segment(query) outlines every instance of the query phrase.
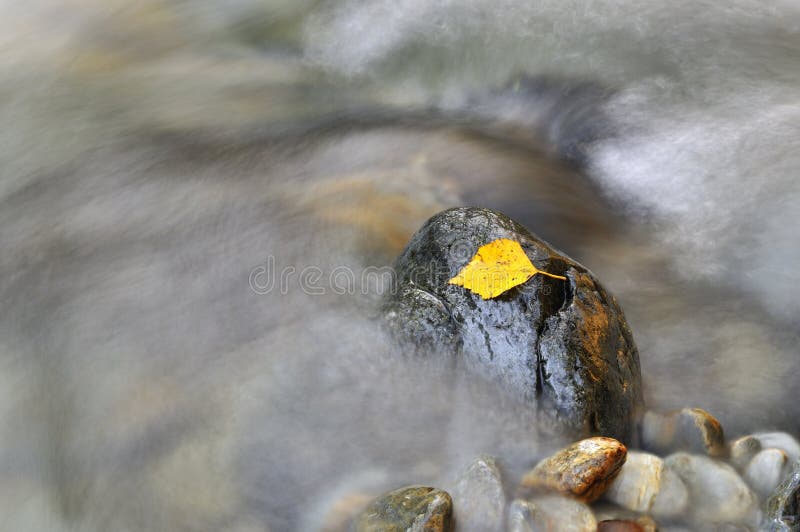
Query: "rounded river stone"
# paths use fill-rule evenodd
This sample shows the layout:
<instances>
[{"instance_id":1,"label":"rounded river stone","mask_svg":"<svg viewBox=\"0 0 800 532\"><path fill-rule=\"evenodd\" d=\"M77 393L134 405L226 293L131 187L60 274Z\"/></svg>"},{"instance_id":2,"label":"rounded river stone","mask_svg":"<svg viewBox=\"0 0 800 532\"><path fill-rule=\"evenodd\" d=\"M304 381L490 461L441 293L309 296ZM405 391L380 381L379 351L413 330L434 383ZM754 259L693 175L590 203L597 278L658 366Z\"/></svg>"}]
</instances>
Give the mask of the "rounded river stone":
<instances>
[{"instance_id":1,"label":"rounded river stone","mask_svg":"<svg viewBox=\"0 0 800 532\"><path fill-rule=\"evenodd\" d=\"M629 442L642 408L641 376L638 352L619 304L588 269L548 245L502 213L482 208L451 208L432 217L420 228L397 260L395 283L386 297L385 310L389 325L404 342L427 356L454 356L469 372L494 381L505 390L536 408L559 428L581 436L598 434ZM568 278L564 281L539 274L494 298L486 299L461 286L447 284L473 258L478 248L503 237L518 242L536 269Z\"/></svg>"}]
</instances>

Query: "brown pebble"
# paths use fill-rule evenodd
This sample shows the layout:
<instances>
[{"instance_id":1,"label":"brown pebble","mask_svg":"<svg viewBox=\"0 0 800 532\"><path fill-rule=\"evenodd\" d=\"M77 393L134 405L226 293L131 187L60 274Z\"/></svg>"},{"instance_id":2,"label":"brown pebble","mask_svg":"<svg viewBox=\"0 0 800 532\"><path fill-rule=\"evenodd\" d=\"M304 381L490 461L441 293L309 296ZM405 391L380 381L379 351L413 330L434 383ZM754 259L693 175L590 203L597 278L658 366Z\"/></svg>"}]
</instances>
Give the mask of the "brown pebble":
<instances>
[{"instance_id":1,"label":"brown pebble","mask_svg":"<svg viewBox=\"0 0 800 532\"><path fill-rule=\"evenodd\" d=\"M598 524L597 532L645 532L645 529L638 523L634 521L624 520L608 520L602 521Z\"/></svg>"},{"instance_id":2,"label":"brown pebble","mask_svg":"<svg viewBox=\"0 0 800 532\"><path fill-rule=\"evenodd\" d=\"M747 435L739 438L731 443L729 447L729 458L731 463L741 471L745 469L755 455L759 453L762 449L761 441L751 435Z\"/></svg>"},{"instance_id":3,"label":"brown pebble","mask_svg":"<svg viewBox=\"0 0 800 532\"><path fill-rule=\"evenodd\" d=\"M595 437L579 441L561 450L542 461L523 477L520 487L523 495L530 492L551 490L574 497L585 502L592 502L602 495L625 462L627 450L623 444L615 439L603 437Z\"/></svg>"},{"instance_id":4,"label":"brown pebble","mask_svg":"<svg viewBox=\"0 0 800 532\"><path fill-rule=\"evenodd\" d=\"M625 509L615 505L609 505L606 503L594 503L592 509L594 512L598 523L604 521L628 521L633 522L642 528L643 532L658 532L659 527L655 520L649 515L643 514Z\"/></svg>"},{"instance_id":5,"label":"brown pebble","mask_svg":"<svg viewBox=\"0 0 800 532\"><path fill-rule=\"evenodd\" d=\"M727 450L725 444L723 429L719 421L712 415L704 410L697 408L686 408L681 411L679 418L681 424L685 427L684 430L687 446L692 450L703 450L710 456L717 457L725 455Z\"/></svg>"},{"instance_id":6,"label":"brown pebble","mask_svg":"<svg viewBox=\"0 0 800 532\"><path fill-rule=\"evenodd\" d=\"M719 421L711 414L701 408L684 408L684 409L661 414L650 411L645 414L642 425L642 443L644 448L658 455L664 455L678 451L687 451L704 454L714 457L720 457L727 454L723 429Z\"/></svg>"}]
</instances>

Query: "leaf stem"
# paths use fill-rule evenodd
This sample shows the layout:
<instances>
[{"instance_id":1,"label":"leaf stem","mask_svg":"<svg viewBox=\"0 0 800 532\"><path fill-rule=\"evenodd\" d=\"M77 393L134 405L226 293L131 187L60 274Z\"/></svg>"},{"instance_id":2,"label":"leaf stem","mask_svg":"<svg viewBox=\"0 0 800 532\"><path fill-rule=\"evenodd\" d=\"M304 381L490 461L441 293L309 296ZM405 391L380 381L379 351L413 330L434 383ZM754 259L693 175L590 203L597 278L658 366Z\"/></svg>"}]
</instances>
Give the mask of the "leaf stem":
<instances>
[{"instance_id":1,"label":"leaf stem","mask_svg":"<svg viewBox=\"0 0 800 532\"><path fill-rule=\"evenodd\" d=\"M564 276L561 276L549 273L544 271L538 270L538 273L542 274L549 277L565 281L568 279Z\"/></svg>"}]
</instances>

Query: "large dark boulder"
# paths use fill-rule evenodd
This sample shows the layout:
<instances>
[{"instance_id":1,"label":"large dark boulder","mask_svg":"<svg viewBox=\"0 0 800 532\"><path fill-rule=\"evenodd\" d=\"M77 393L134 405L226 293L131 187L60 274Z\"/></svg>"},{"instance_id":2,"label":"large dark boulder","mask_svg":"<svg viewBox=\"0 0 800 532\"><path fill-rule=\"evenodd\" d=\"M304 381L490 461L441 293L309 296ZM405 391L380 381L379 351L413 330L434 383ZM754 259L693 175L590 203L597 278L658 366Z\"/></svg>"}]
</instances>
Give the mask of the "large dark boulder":
<instances>
[{"instance_id":1,"label":"large dark boulder","mask_svg":"<svg viewBox=\"0 0 800 532\"><path fill-rule=\"evenodd\" d=\"M628 442L634 433L634 425L642 407L641 380L638 353L622 311L616 301L586 268L551 248L520 225L499 212L480 208L454 208L435 215L417 232L396 262L396 284L387 296L385 308L389 324L401 341L422 356L452 357L455 363L464 365L469 373L492 380L509 393L537 408L550 421L572 433L605 435ZM568 277L566 282L537 274L526 282L492 299L484 299L464 287L447 284L471 259L479 247L501 238L516 240L538 270Z\"/></svg>"}]
</instances>

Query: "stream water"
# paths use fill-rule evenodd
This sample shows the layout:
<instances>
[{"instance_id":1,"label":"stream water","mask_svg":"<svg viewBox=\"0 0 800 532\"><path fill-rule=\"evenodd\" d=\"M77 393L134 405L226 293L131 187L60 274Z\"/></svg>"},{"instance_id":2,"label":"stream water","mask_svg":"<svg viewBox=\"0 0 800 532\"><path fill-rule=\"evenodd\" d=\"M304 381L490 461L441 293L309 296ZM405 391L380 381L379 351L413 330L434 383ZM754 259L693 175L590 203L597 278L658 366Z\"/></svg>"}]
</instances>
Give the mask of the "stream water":
<instances>
[{"instance_id":1,"label":"stream water","mask_svg":"<svg viewBox=\"0 0 800 532\"><path fill-rule=\"evenodd\" d=\"M794 1L691 2L347 0L65 2L0 3L0 235L0 427L0 523L13 530L312 530L339 496L415 482L445 482L477 452L495 452L514 476L557 442L538 442L530 435L536 419L496 388L467 383L428 360L405 359L374 323L380 287L360 284L365 268L390 266L410 236L431 214L454 205L477 205L499 209L591 269L622 305L639 347L647 406L659 410L697 405L718 416L729 437L770 428L800 434L796 388L800 374L800 244L800 6Z\"/></svg>"}]
</instances>

